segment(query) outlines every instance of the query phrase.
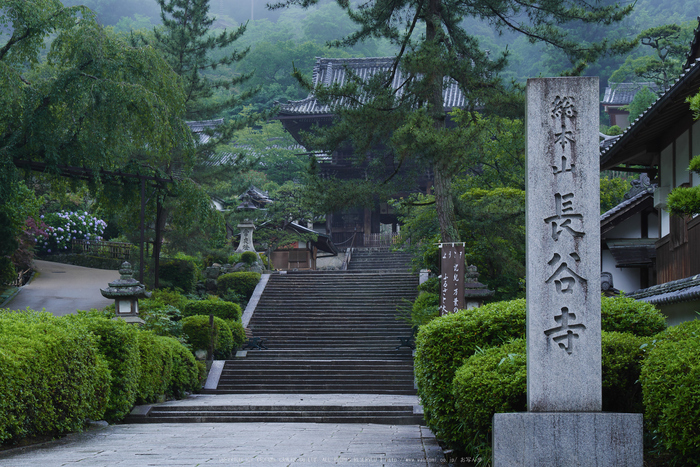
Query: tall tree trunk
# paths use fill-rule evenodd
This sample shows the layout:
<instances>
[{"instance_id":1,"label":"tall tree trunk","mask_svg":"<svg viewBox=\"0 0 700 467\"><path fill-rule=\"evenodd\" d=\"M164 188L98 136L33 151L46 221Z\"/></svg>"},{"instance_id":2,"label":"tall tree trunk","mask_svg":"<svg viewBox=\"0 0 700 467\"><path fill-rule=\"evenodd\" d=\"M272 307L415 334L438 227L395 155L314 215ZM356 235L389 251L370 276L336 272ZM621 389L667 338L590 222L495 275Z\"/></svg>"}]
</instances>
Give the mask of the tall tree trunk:
<instances>
[{"instance_id":1,"label":"tall tree trunk","mask_svg":"<svg viewBox=\"0 0 700 467\"><path fill-rule=\"evenodd\" d=\"M435 202L441 237L441 241L446 243L459 241L459 233L455 226L455 215L451 189L452 181L452 175L448 173L438 164L434 164L434 180Z\"/></svg>"},{"instance_id":2,"label":"tall tree trunk","mask_svg":"<svg viewBox=\"0 0 700 467\"><path fill-rule=\"evenodd\" d=\"M433 163L435 201L442 242L454 242L459 241L459 234L454 224L455 218L454 206L451 187L452 183L452 174L441 159L450 157L450 154L442 154L437 156ZM443 98L443 88L444 74L441 70L433 68L430 72L431 90L429 97L429 111L433 119L435 130L442 131L446 125ZM429 46L437 48L438 34L441 27L441 20L442 0L430 0L429 12L426 18L426 38Z\"/></svg>"},{"instance_id":3,"label":"tall tree trunk","mask_svg":"<svg viewBox=\"0 0 700 467\"><path fill-rule=\"evenodd\" d=\"M160 198L160 193L157 193L156 198L157 202L156 213L153 256L154 260L154 288L159 288L159 274L160 256L163 239L163 234L166 222L167 214L167 210L163 205Z\"/></svg>"}]
</instances>

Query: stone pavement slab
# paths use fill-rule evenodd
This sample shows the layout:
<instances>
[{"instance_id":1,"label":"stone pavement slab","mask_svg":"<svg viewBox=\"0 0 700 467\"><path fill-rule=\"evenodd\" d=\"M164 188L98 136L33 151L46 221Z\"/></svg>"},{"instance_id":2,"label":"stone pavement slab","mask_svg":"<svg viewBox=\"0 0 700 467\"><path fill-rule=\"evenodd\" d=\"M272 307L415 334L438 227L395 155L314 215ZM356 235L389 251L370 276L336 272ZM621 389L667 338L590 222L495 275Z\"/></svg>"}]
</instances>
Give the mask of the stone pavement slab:
<instances>
[{"instance_id":1,"label":"stone pavement slab","mask_svg":"<svg viewBox=\"0 0 700 467\"><path fill-rule=\"evenodd\" d=\"M39 260L35 260L37 272L31 282L20 289L19 293L7 303L4 307L14 310L23 310L29 307L38 311L44 310L58 316L74 313L78 310L101 309L114 302L103 297L100 292L100 288L107 288L109 282L119 279L120 275L118 271L103 270Z\"/></svg>"},{"instance_id":2,"label":"stone pavement slab","mask_svg":"<svg viewBox=\"0 0 700 467\"><path fill-rule=\"evenodd\" d=\"M42 445L0 452L0 464L4 467L52 467L75 466L98 467L197 466L249 466L334 465L412 467L445 465L443 454L432 433L425 427L413 425L336 424L269 423L208 423L194 424L113 425L83 433L75 434Z\"/></svg>"}]
</instances>

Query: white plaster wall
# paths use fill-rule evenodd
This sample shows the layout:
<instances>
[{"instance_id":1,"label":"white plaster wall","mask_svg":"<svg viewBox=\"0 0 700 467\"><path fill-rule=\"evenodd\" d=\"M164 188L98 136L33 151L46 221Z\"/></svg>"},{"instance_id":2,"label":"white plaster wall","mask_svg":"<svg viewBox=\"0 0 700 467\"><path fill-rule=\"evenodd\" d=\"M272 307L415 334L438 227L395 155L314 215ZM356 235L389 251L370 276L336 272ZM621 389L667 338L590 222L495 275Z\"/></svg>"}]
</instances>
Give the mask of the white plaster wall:
<instances>
[{"instance_id":1,"label":"white plaster wall","mask_svg":"<svg viewBox=\"0 0 700 467\"><path fill-rule=\"evenodd\" d=\"M659 216L655 213L649 214L648 219L647 238L659 238Z\"/></svg>"},{"instance_id":2,"label":"white plaster wall","mask_svg":"<svg viewBox=\"0 0 700 467\"><path fill-rule=\"evenodd\" d=\"M602 255L602 272L610 272L613 276L613 287L627 293L640 289L640 272L639 268L620 268L616 267L615 261L610 251L608 250L603 250Z\"/></svg>"},{"instance_id":3,"label":"white plaster wall","mask_svg":"<svg viewBox=\"0 0 700 467\"><path fill-rule=\"evenodd\" d=\"M700 312L700 302L696 301L684 302L667 305L656 305L666 317L666 322L668 326L674 326L686 321L688 321L700 318L696 311Z\"/></svg>"},{"instance_id":4,"label":"white plaster wall","mask_svg":"<svg viewBox=\"0 0 700 467\"><path fill-rule=\"evenodd\" d=\"M605 234L605 238L613 238L617 239L630 238L641 238L642 235L641 230L641 213L637 213Z\"/></svg>"}]
</instances>

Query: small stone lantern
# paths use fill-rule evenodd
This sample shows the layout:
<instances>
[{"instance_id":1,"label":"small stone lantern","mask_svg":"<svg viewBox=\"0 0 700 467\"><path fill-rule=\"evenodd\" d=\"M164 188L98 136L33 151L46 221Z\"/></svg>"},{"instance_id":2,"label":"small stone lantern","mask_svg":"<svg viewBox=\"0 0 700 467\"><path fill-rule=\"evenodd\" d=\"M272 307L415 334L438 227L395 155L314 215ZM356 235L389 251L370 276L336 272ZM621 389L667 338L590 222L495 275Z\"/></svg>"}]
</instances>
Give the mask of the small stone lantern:
<instances>
[{"instance_id":1,"label":"small stone lantern","mask_svg":"<svg viewBox=\"0 0 700 467\"><path fill-rule=\"evenodd\" d=\"M138 298L149 298L151 293L145 291L145 286L132 277L133 271L131 264L125 261L121 266L119 270L121 277L117 280L109 283L109 287L105 289L100 289L102 296L115 300L115 310L117 318L121 318L130 323L141 324L145 322L138 316Z\"/></svg>"},{"instance_id":2,"label":"small stone lantern","mask_svg":"<svg viewBox=\"0 0 700 467\"><path fill-rule=\"evenodd\" d=\"M238 248L234 251L237 253L241 253L247 251L255 252L253 241L253 232L255 229L255 224L246 217L245 220L236 226L240 229L240 242ZM250 195L247 193L241 196L242 202L237 208L237 209L242 211L251 212L257 209L255 205L250 199Z\"/></svg>"},{"instance_id":3,"label":"small stone lantern","mask_svg":"<svg viewBox=\"0 0 700 467\"><path fill-rule=\"evenodd\" d=\"M478 308L482 306L485 299L494 295L494 291L488 289L486 285L478 282L478 278L479 274L475 265L471 265L467 267L465 275L465 305L466 309Z\"/></svg>"}]
</instances>

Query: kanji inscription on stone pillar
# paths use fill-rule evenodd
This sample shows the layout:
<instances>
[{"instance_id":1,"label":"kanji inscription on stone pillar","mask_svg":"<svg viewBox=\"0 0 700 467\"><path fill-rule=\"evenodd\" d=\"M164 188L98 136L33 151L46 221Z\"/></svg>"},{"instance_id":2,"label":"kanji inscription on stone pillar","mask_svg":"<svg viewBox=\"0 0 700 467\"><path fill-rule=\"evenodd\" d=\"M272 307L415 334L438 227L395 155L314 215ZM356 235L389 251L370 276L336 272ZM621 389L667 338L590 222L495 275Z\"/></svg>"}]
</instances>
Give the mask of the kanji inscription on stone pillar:
<instances>
[{"instance_id":1,"label":"kanji inscription on stone pillar","mask_svg":"<svg viewBox=\"0 0 700 467\"><path fill-rule=\"evenodd\" d=\"M602 402L600 306L599 152L598 145L598 79L586 77L528 79L527 98L527 325L528 367L527 386L528 410L535 412L587 412L600 411Z\"/></svg>"}]
</instances>

